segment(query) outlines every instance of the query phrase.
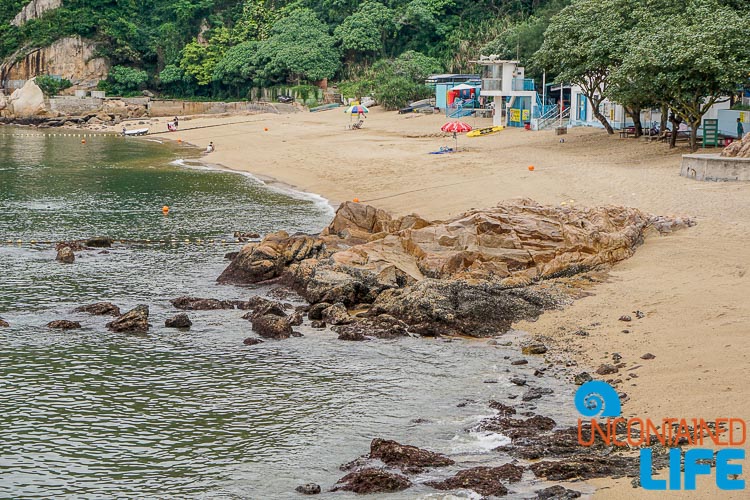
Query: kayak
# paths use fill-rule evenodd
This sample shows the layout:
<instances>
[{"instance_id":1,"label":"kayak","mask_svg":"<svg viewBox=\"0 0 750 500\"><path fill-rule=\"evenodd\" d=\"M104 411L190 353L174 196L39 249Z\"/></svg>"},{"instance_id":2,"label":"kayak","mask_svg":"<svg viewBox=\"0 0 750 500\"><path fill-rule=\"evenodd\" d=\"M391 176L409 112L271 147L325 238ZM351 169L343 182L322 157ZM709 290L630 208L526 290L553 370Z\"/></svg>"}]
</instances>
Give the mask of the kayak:
<instances>
[{"instance_id":1,"label":"kayak","mask_svg":"<svg viewBox=\"0 0 750 500\"><path fill-rule=\"evenodd\" d=\"M493 126L495 127L490 127L479 129L473 130L467 133L467 137L478 137L493 134L501 131L505 128L502 126Z\"/></svg>"},{"instance_id":2,"label":"kayak","mask_svg":"<svg viewBox=\"0 0 750 500\"><path fill-rule=\"evenodd\" d=\"M140 129L128 130L123 132L123 135L128 136L137 136L146 135L150 129L146 128L142 128L144 129Z\"/></svg>"}]
</instances>

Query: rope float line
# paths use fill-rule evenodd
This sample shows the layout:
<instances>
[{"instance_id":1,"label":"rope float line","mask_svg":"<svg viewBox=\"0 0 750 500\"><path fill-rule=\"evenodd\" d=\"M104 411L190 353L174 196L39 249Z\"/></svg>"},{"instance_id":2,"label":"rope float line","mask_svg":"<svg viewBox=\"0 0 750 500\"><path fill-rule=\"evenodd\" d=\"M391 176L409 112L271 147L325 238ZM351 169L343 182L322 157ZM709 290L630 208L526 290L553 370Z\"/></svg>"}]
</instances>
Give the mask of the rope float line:
<instances>
[{"instance_id":1,"label":"rope float line","mask_svg":"<svg viewBox=\"0 0 750 500\"><path fill-rule=\"evenodd\" d=\"M179 244L214 245L224 246L222 245L244 244L250 242L237 239L228 240L224 239L188 239L180 240L176 239L164 240L136 239L113 239L113 243L125 244L152 245L175 245ZM0 239L0 245L8 246L35 245L39 246L44 245L55 245L61 241L37 240L26 240ZM97 249L100 247L89 247L93 249ZM260 240L253 240L254 243Z\"/></svg>"}]
</instances>

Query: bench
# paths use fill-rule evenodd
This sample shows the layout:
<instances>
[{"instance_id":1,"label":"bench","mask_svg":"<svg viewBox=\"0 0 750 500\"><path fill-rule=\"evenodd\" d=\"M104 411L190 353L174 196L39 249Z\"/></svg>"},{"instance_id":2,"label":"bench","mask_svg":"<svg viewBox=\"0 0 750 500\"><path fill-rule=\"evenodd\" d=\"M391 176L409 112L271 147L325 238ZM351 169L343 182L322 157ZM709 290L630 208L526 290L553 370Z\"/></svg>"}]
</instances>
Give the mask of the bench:
<instances>
[{"instance_id":1,"label":"bench","mask_svg":"<svg viewBox=\"0 0 750 500\"><path fill-rule=\"evenodd\" d=\"M633 127L628 127L623 129L619 131L620 138L627 138L631 136L635 136L635 128Z\"/></svg>"}]
</instances>

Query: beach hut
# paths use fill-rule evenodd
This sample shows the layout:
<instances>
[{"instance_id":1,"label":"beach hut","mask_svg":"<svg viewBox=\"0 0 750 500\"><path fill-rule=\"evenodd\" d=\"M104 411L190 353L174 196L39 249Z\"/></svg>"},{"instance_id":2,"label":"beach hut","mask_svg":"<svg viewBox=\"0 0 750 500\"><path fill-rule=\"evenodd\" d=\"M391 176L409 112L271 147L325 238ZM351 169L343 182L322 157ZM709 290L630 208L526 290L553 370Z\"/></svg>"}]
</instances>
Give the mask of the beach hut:
<instances>
[{"instance_id":1,"label":"beach hut","mask_svg":"<svg viewBox=\"0 0 750 500\"><path fill-rule=\"evenodd\" d=\"M447 108L447 99L448 91L458 85L466 83L480 86L480 75L476 74L435 74L430 76L425 80L425 84L434 90L435 94L435 107L444 110Z\"/></svg>"}]
</instances>

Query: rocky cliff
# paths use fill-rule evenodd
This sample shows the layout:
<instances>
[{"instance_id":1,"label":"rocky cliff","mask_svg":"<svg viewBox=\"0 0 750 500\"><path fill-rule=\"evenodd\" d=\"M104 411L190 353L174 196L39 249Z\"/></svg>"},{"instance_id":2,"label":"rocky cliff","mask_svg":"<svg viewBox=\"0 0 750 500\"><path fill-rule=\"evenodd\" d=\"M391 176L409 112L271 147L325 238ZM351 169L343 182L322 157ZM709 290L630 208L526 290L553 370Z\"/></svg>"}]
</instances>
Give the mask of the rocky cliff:
<instances>
[{"instance_id":1,"label":"rocky cliff","mask_svg":"<svg viewBox=\"0 0 750 500\"><path fill-rule=\"evenodd\" d=\"M96 47L94 43L76 36L58 40L48 47L33 49L14 54L6 59L0 66L0 81L9 80L28 80L37 76L46 74L59 76L70 80L75 88L94 88L100 80L106 79L109 68L106 59L94 56Z\"/></svg>"},{"instance_id":2,"label":"rocky cliff","mask_svg":"<svg viewBox=\"0 0 750 500\"><path fill-rule=\"evenodd\" d=\"M740 140L735 141L723 149L721 156L726 157L746 158L750 158L750 133L748 133Z\"/></svg>"},{"instance_id":3,"label":"rocky cliff","mask_svg":"<svg viewBox=\"0 0 750 500\"><path fill-rule=\"evenodd\" d=\"M44 12L56 9L62 5L62 0L32 0L19 12L11 22L11 24L19 27L31 20L39 18Z\"/></svg>"},{"instance_id":4,"label":"rocky cliff","mask_svg":"<svg viewBox=\"0 0 750 500\"><path fill-rule=\"evenodd\" d=\"M423 334L454 333L481 335L508 328L514 320L536 316L545 308L554 306L554 300L528 285L615 263L630 257L650 229L663 233L692 224L689 220L656 217L632 208L614 206L589 208L542 206L526 198L501 203L490 209L474 210L444 221L428 221L416 215L395 218L371 206L350 202L341 204L332 223L319 235L289 235L284 232L270 234L260 242L247 244L219 278L220 282L247 284L281 277L311 303L341 303L348 307L370 305L370 315L388 314L409 324L412 331Z\"/></svg>"}]
</instances>

